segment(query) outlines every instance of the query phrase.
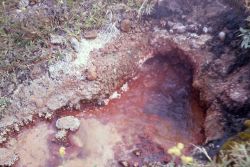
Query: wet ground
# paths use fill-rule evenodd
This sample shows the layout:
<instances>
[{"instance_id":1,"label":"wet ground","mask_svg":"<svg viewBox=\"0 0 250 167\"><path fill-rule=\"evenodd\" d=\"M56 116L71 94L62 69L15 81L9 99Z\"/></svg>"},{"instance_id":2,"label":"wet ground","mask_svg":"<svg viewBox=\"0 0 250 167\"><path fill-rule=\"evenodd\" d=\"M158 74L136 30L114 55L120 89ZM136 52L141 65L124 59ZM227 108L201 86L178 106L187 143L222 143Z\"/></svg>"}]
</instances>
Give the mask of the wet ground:
<instances>
[{"instance_id":1,"label":"wet ground","mask_svg":"<svg viewBox=\"0 0 250 167\"><path fill-rule=\"evenodd\" d=\"M73 115L79 118L81 122L80 128L77 132L69 134L69 141L65 143L60 143L55 140L54 136L57 131L55 127L55 119L51 122L43 122L25 130L7 144L10 149L14 149L20 158L16 166L21 167L45 167L58 166L62 165L65 167L104 167L119 166L119 161L124 160L132 163L138 163L141 165L152 161L168 162L170 157L166 154L166 150L177 143L180 142L185 144L185 153L189 154L192 144L200 144L204 141L203 126L204 116L202 111L198 104L194 99L191 86L192 80L191 71L185 68L182 64L177 61L169 60L163 57L158 57L149 60L145 63L136 77L130 81L117 92L122 95L118 98L112 99L107 106L82 106L81 111L75 111L64 109L57 112L57 118L66 115ZM66 146L66 154L64 158L60 157L58 151L61 146ZM142 153L137 157L133 152L136 150Z\"/></svg>"}]
</instances>

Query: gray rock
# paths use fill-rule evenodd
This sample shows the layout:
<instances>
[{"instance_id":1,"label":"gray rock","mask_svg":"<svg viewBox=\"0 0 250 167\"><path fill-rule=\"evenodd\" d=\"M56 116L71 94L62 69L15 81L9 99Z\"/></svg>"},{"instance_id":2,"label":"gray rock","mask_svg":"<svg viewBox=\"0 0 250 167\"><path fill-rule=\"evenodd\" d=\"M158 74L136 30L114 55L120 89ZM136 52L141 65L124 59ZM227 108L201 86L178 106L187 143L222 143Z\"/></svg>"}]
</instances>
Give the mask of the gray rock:
<instances>
[{"instance_id":1,"label":"gray rock","mask_svg":"<svg viewBox=\"0 0 250 167\"><path fill-rule=\"evenodd\" d=\"M50 40L52 44L59 45L64 45L66 42L66 40L63 36L51 34L50 36Z\"/></svg>"},{"instance_id":2,"label":"gray rock","mask_svg":"<svg viewBox=\"0 0 250 167\"><path fill-rule=\"evenodd\" d=\"M23 9L27 7L29 4L29 0L20 0L17 6L18 6L19 9Z\"/></svg>"},{"instance_id":3,"label":"gray rock","mask_svg":"<svg viewBox=\"0 0 250 167\"><path fill-rule=\"evenodd\" d=\"M65 116L67 117L63 117L57 120L56 122L56 126L58 129L65 130L75 131L79 129L80 125L80 123L79 119L75 118L77 117L71 116Z\"/></svg>"},{"instance_id":4,"label":"gray rock","mask_svg":"<svg viewBox=\"0 0 250 167\"><path fill-rule=\"evenodd\" d=\"M19 158L17 155L18 154L13 153L15 152L6 148L0 148L0 166L13 166L15 163Z\"/></svg>"},{"instance_id":5,"label":"gray rock","mask_svg":"<svg viewBox=\"0 0 250 167\"><path fill-rule=\"evenodd\" d=\"M80 49L80 44L78 40L74 37L73 36L70 40L71 47L78 53L79 53Z\"/></svg>"}]
</instances>

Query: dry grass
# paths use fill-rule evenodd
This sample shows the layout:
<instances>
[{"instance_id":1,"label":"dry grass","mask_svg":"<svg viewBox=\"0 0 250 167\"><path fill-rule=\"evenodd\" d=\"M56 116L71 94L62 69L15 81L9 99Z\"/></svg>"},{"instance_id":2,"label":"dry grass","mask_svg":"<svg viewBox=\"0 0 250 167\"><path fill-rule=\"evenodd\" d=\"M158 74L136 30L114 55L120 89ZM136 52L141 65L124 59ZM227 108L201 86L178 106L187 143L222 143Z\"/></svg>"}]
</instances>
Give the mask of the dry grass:
<instances>
[{"instance_id":1,"label":"dry grass","mask_svg":"<svg viewBox=\"0 0 250 167\"><path fill-rule=\"evenodd\" d=\"M58 1L60 0L51 0L55 5L46 7L46 9L42 7L34 10L30 9L23 9L18 12L20 13L15 13L18 0L0 0L0 44L0 70L7 69L12 69L18 66L25 66L40 61L49 59L55 56L50 54L44 55L41 54L41 50L49 50L50 45L49 36L51 33L64 32L64 34L71 36L80 36L82 32L92 29L99 29L105 22L107 10L108 11L116 12L116 5L123 4L126 8L124 12L131 9L138 9L141 5L141 0L135 0L88 0L84 1L68 0ZM49 0L41 1L44 3Z\"/></svg>"}]
</instances>

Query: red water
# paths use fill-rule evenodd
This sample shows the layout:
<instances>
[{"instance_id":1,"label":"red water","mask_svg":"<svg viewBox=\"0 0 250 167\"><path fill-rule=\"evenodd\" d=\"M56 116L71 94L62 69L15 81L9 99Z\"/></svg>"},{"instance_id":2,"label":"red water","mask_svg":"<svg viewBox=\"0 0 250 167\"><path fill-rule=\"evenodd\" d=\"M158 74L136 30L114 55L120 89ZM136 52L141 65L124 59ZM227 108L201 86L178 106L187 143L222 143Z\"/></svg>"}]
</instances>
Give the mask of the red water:
<instances>
[{"instance_id":1,"label":"red water","mask_svg":"<svg viewBox=\"0 0 250 167\"><path fill-rule=\"evenodd\" d=\"M58 150L61 145L56 142L51 142L55 131L53 123L49 125L44 123L31 129L28 129L18 136L17 143L15 145L20 156L20 160L17 166L33 166L57 166L62 165L65 167L106 167L119 166L117 161L124 160L128 161L132 164L137 162L141 165L149 161L158 161L165 162L169 160L169 155L166 154L166 150L179 142L184 143L186 147L184 152L188 155L191 144L201 144L204 137L202 132L204 117L203 112L193 97L191 89L192 76L191 71L186 68L180 63L169 63L172 61L162 57L151 59L144 64L136 79L129 81L128 85L129 89L125 92L121 92L121 98L112 100L107 106L101 107L86 107L80 112L74 115L78 117L81 121L80 129L75 133L69 134L69 142L65 145L66 149L66 154L64 159L60 158L58 154ZM138 149L141 151L142 155L138 157L131 152ZM66 115L72 115L66 109L60 113ZM38 133L42 131L42 134Z\"/></svg>"}]
</instances>

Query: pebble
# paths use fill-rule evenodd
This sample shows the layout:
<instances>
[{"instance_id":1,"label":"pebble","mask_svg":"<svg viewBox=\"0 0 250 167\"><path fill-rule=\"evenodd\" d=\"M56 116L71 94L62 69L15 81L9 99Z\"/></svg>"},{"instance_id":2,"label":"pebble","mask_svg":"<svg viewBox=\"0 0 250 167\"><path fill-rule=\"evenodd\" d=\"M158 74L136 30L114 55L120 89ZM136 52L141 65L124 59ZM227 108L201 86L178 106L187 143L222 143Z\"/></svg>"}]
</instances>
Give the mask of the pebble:
<instances>
[{"instance_id":1,"label":"pebble","mask_svg":"<svg viewBox=\"0 0 250 167\"><path fill-rule=\"evenodd\" d=\"M207 27L203 27L203 31L204 33L208 33L209 29Z\"/></svg>"},{"instance_id":2,"label":"pebble","mask_svg":"<svg viewBox=\"0 0 250 167\"><path fill-rule=\"evenodd\" d=\"M91 31L87 31L89 32L84 33L84 38L89 39L93 39L97 38L98 34L97 31L93 30Z\"/></svg>"},{"instance_id":3,"label":"pebble","mask_svg":"<svg viewBox=\"0 0 250 167\"><path fill-rule=\"evenodd\" d=\"M129 32L131 29L131 21L129 19L125 19L121 21L121 30L124 32Z\"/></svg>"},{"instance_id":4,"label":"pebble","mask_svg":"<svg viewBox=\"0 0 250 167\"><path fill-rule=\"evenodd\" d=\"M87 78L89 81L93 81L97 79L97 74L96 67L94 66L92 66L88 68L87 71Z\"/></svg>"},{"instance_id":5,"label":"pebble","mask_svg":"<svg viewBox=\"0 0 250 167\"><path fill-rule=\"evenodd\" d=\"M226 37L226 33L222 31L222 33L221 31L218 35L220 40L223 41L224 41Z\"/></svg>"}]
</instances>

